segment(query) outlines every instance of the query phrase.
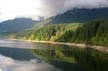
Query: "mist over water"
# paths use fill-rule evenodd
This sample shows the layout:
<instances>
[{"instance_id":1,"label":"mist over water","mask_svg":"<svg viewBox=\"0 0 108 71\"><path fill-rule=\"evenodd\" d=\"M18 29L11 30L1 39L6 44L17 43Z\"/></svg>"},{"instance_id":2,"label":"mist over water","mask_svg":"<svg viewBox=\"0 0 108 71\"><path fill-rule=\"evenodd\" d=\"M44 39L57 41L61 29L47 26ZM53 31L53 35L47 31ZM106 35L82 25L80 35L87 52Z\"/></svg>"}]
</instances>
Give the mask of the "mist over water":
<instances>
[{"instance_id":1,"label":"mist over water","mask_svg":"<svg viewBox=\"0 0 108 71\"><path fill-rule=\"evenodd\" d=\"M15 60L9 57L4 56L0 54L0 71L63 71L57 68L52 65L50 65L38 59L34 59L27 61L21 61Z\"/></svg>"}]
</instances>

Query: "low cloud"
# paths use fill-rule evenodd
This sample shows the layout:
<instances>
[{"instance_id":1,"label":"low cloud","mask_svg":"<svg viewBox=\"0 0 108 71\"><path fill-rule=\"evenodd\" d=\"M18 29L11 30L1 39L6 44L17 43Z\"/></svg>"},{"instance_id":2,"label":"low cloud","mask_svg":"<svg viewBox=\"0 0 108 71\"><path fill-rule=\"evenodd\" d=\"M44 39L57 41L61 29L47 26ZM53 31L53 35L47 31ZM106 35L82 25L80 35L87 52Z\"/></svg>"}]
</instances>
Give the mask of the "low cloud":
<instances>
[{"instance_id":1,"label":"low cloud","mask_svg":"<svg viewBox=\"0 0 108 71\"><path fill-rule=\"evenodd\" d=\"M71 10L75 8L79 8L77 9L82 8L90 9L95 8L101 8L108 7L108 0L36 0L37 2L36 10L38 11L36 11L37 15L41 16L48 17L54 16L65 12L69 10Z\"/></svg>"}]
</instances>

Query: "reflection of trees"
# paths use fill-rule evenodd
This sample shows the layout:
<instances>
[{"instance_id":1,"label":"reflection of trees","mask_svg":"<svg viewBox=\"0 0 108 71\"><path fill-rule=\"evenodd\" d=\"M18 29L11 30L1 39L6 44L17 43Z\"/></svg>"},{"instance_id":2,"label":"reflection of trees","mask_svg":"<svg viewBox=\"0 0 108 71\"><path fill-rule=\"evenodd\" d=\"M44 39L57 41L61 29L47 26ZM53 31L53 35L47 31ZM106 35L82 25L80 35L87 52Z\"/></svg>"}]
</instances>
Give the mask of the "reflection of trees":
<instances>
[{"instance_id":1,"label":"reflection of trees","mask_svg":"<svg viewBox=\"0 0 108 71\"><path fill-rule=\"evenodd\" d=\"M75 57L77 62L82 65L89 71L108 71L108 67L107 69L108 65L108 54L106 53L102 53L92 49L87 49L83 51L77 51L79 52L75 54L77 55L73 56Z\"/></svg>"},{"instance_id":2,"label":"reflection of trees","mask_svg":"<svg viewBox=\"0 0 108 71\"><path fill-rule=\"evenodd\" d=\"M37 56L42 57L40 58L45 59L49 61L54 61L54 60L58 61L62 61L66 62L73 63L77 62L78 63L84 67L89 71L108 71L108 67L107 69L108 65L108 55L105 53L99 52L95 50L87 48L88 49L84 49L70 48L68 50L68 46L67 49L60 48L56 49L57 48L53 49L50 49L52 48L48 49L44 50L45 49L37 50L33 50L32 53Z\"/></svg>"},{"instance_id":3,"label":"reflection of trees","mask_svg":"<svg viewBox=\"0 0 108 71\"><path fill-rule=\"evenodd\" d=\"M55 50L34 50L32 51L34 55L38 56L47 60L57 60L69 62L75 62L75 59L73 57L67 56L67 52L69 51L65 51Z\"/></svg>"}]
</instances>

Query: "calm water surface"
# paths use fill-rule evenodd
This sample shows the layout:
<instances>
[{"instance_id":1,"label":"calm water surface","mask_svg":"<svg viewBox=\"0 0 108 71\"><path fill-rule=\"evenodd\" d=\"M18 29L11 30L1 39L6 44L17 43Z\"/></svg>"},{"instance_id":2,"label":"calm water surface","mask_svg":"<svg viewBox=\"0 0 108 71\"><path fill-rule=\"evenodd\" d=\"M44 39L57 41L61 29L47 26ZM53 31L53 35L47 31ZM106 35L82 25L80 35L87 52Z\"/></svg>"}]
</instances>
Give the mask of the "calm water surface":
<instances>
[{"instance_id":1,"label":"calm water surface","mask_svg":"<svg viewBox=\"0 0 108 71\"><path fill-rule=\"evenodd\" d=\"M89 48L83 49L75 47L62 45L58 45L44 44L36 43L22 42L16 41L4 40L0 40L0 71L108 71L108 53L102 52L97 51Z\"/></svg>"}]
</instances>

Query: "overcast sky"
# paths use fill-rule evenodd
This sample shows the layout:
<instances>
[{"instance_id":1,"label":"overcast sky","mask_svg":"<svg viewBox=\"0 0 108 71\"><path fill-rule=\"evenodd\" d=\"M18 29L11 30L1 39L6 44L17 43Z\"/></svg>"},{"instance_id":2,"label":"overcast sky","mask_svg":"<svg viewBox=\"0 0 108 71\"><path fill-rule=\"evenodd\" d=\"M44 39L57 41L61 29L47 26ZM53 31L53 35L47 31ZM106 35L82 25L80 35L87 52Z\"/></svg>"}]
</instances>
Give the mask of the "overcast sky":
<instances>
[{"instance_id":1,"label":"overcast sky","mask_svg":"<svg viewBox=\"0 0 108 71\"><path fill-rule=\"evenodd\" d=\"M55 16L55 15L63 13L74 8L86 8L90 9L95 8L99 8L108 7L108 0L0 0L0 20L5 20L12 19L16 17L28 17L37 18L37 16L48 17Z\"/></svg>"}]
</instances>

